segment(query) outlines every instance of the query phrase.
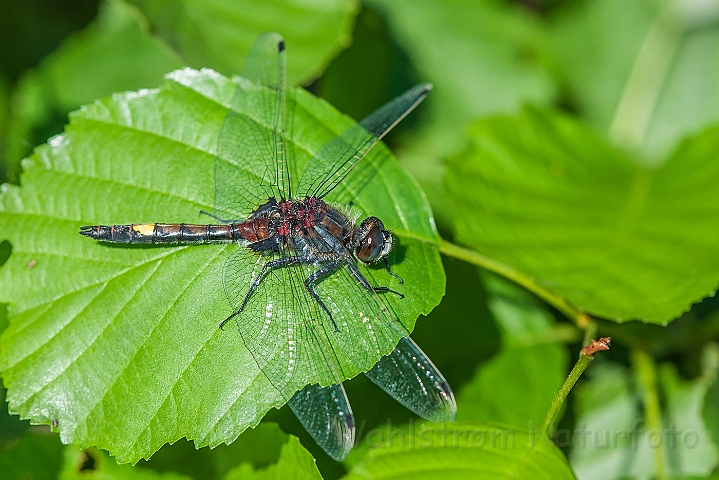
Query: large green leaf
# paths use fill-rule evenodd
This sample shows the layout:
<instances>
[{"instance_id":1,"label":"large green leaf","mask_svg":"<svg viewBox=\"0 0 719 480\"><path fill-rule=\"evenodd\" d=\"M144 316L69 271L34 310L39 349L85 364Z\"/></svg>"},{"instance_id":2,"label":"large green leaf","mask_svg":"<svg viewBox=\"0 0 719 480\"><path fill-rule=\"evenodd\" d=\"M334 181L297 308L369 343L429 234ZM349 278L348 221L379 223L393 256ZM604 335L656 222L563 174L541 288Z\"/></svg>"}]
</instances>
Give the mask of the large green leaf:
<instances>
[{"instance_id":1,"label":"large green leaf","mask_svg":"<svg viewBox=\"0 0 719 480\"><path fill-rule=\"evenodd\" d=\"M714 186L719 180L719 128L711 128L682 144L658 170L642 167L569 118L534 110L526 110L517 118L497 117L476 123L470 131L472 145L462 154L450 160L446 183L456 209L456 229L459 240L485 255L514 267L589 313L616 320L637 319L661 324L678 316L693 303L715 291L719 279L719 197Z\"/></svg>"},{"instance_id":2,"label":"large green leaf","mask_svg":"<svg viewBox=\"0 0 719 480\"><path fill-rule=\"evenodd\" d=\"M557 480L574 478L566 459L559 449L542 432L520 430L494 425L456 423L417 427L406 432L392 431L376 437L370 432L366 440L372 447L364 459L354 465L345 479L375 478L390 479L410 478L415 479L501 479L505 478L548 479Z\"/></svg>"},{"instance_id":3,"label":"large green leaf","mask_svg":"<svg viewBox=\"0 0 719 480\"><path fill-rule=\"evenodd\" d=\"M10 163L10 180L17 182L20 160L30 153L32 146L42 143L51 135L59 133L66 122L66 113L83 105L117 91L132 90L160 85L165 74L185 64L164 42L149 34L147 22L136 9L116 0L108 0L102 4L97 19L82 31L66 39L54 53L45 58L39 67L28 72L19 82L13 96L13 101L6 139L8 143L7 159Z\"/></svg>"},{"instance_id":4,"label":"large green leaf","mask_svg":"<svg viewBox=\"0 0 719 480\"><path fill-rule=\"evenodd\" d=\"M245 57L258 34L267 31L277 31L286 39L292 54L288 60L288 75L290 82L296 84L309 82L318 76L329 61L344 47L350 43L350 34L357 9L356 0L329 0L321 2L305 2L297 0L276 0L259 2L251 0L200 0L178 3L172 0L129 0L143 10L160 34L184 56L192 67L211 67L225 74L240 74Z\"/></svg>"},{"instance_id":5,"label":"large green leaf","mask_svg":"<svg viewBox=\"0 0 719 480\"><path fill-rule=\"evenodd\" d=\"M0 364L12 411L39 423L57 422L62 441L105 447L123 463L149 456L163 444L186 436L200 446L229 442L284 401L259 371L235 329L219 330L216 325L232 311L222 291L222 265L235 245L133 248L102 245L77 235L79 225L163 221L197 223L199 209L212 209L215 144L236 85L213 71L175 71L160 90L117 95L74 112L64 134L53 138L26 162L21 187L6 186L0 202L0 237L10 240L14 251L0 272L1 301L10 302L10 324L0 340ZM406 280L401 289L405 297L384 296L410 331L418 314L429 312L443 295L445 282L429 207L413 181L403 173L384 146L378 145L364 161L359 182L351 181L334 197L352 200L355 209L382 217L398 239L392 268ZM354 123L325 103L300 90L295 95L294 137L289 141L300 169L321 146ZM295 387L325 379L312 378L304 366L294 373ZM340 307L348 300L337 290L334 299ZM382 270L363 269L367 276L387 275ZM358 369L344 364L346 377L358 374ZM248 111L252 118L264 118L263 112Z\"/></svg>"},{"instance_id":6,"label":"large green leaf","mask_svg":"<svg viewBox=\"0 0 719 480\"><path fill-rule=\"evenodd\" d=\"M225 480L270 480L274 479L281 480L290 479L305 480L321 479L322 477L311 454L301 445L297 437L290 436L287 442L283 446L277 463L272 465L265 469L261 470L256 470L249 464L245 464L232 470L225 476Z\"/></svg>"},{"instance_id":7,"label":"large green leaf","mask_svg":"<svg viewBox=\"0 0 719 480\"><path fill-rule=\"evenodd\" d=\"M560 338L556 335L556 322L546 308L529 293L501 278L491 275L484 275L489 293L489 306L502 333L502 347L495 357L481 366L470 383L464 385L457 398L458 420L465 421L497 422L525 429L539 428L568 372L569 355L566 347L559 343Z\"/></svg>"},{"instance_id":8,"label":"large green leaf","mask_svg":"<svg viewBox=\"0 0 719 480\"><path fill-rule=\"evenodd\" d=\"M638 148L658 162L686 136L719 119L719 69L715 68L719 46L719 9L716 2L680 2L668 0L591 0L582 2L570 2L552 24L552 52L558 70L567 82L571 100L584 118L603 131L610 131L613 138Z\"/></svg>"},{"instance_id":9,"label":"large green leaf","mask_svg":"<svg viewBox=\"0 0 719 480\"><path fill-rule=\"evenodd\" d=\"M225 477L229 471L242 464L248 464L255 468L264 468L278 461L283 446L288 440L288 435L282 431L278 425L271 422L263 421L257 426L244 432L236 441L229 445L220 445L212 449L206 448L196 449L193 443L185 440L181 440L172 444L166 444L147 461L140 461L136 466L163 472L172 471L186 475L199 480L219 480Z\"/></svg>"},{"instance_id":10,"label":"large green leaf","mask_svg":"<svg viewBox=\"0 0 719 480\"><path fill-rule=\"evenodd\" d=\"M63 463L62 468L55 478L59 478L63 480L82 480L90 478L106 480L191 480L191 477L172 472L161 472L119 464L106 452L95 448L81 450L75 446L66 446L63 450Z\"/></svg>"}]
</instances>

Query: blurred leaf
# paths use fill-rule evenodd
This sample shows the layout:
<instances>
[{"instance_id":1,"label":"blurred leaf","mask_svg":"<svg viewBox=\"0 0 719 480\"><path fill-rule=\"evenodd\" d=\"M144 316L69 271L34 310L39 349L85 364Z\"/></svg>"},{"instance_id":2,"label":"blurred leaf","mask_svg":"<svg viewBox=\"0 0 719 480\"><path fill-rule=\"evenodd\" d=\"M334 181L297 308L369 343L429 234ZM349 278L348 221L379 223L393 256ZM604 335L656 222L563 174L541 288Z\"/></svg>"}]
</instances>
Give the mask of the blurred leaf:
<instances>
[{"instance_id":1,"label":"blurred leaf","mask_svg":"<svg viewBox=\"0 0 719 480\"><path fill-rule=\"evenodd\" d=\"M417 79L406 78L412 68L407 58L402 58L398 47L393 44L383 17L366 7L360 11L355 21L355 27L352 33L353 40L351 45L340 53L329 65L318 82L320 96L328 101L341 111L356 119L361 119L371 113L376 105L380 105L390 100L415 84ZM398 130L406 129L407 121L411 122L417 117L413 114L397 126L395 130L389 133L388 137L396 136Z\"/></svg>"},{"instance_id":2,"label":"blurred leaf","mask_svg":"<svg viewBox=\"0 0 719 480\"><path fill-rule=\"evenodd\" d=\"M527 431L491 425L456 423L452 424L433 424L405 432L391 431L386 437L376 438L368 437L366 441L372 447L363 460L354 465L345 479L373 478L392 479L407 478L418 479L454 479L551 478L557 480L574 478L565 457L557 447L539 431Z\"/></svg>"},{"instance_id":3,"label":"blurred leaf","mask_svg":"<svg viewBox=\"0 0 719 480\"><path fill-rule=\"evenodd\" d=\"M634 457L638 455L638 444L641 431L635 430L641 426L640 401L629 373L625 368L617 365L595 361L587 373L574 389L575 401L576 431L557 430L555 442L561 447L573 447L569 456L571 465L580 480L598 479L607 480L620 477L628 472Z\"/></svg>"},{"instance_id":4,"label":"blurred leaf","mask_svg":"<svg viewBox=\"0 0 719 480\"><path fill-rule=\"evenodd\" d=\"M104 451L94 448L82 450L74 446L66 446L63 453L64 461L60 472L57 478L64 480L81 480L85 479L114 480L190 480L189 477L172 472L162 473L146 469L134 467L129 465L120 465Z\"/></svg>"},{"instance_id":5,"label":"blurred leaf","mask_svg":"<svg viewBox=\"0 0 719 480\"><path fill-rule=\"evenodd\" d=\"M67 0L60 2L32 1L17 2L13 0L0 0L0 81L15 82L23 71L34 66L46 55L56 48L59 43L70 33L83 27L96 16L98 0Z\"/></svg>"},{"instance_id":6,"label":"blurred leaf","mask_svg":"<svg viewBox=\"0 0 719 480\"><path fill-rule=\"evenodd\" d=\"M433 83L435 88L428 102L437 123L447 122L453 127L459 127L478 117L494 113L513 112L526 102L545 104L553 98L554 88L549 74L537 63L535 53L543 34L537 21L520 7L496 0L451 0L443 2L428 0L373 0L368 3L385 15L397 40L412 60L422 79Z\"/></svg>"},{"instance_id":7,"label":"blurred leaf","mask_svg":"<svg viewBox=\"0 0 719 480\"><path fill-rule=\"evenodd\" d=\"M268 410L285 402L258 369L236 329L220 330L216 327L231 311L221 287L222 264L235 245L132 247L102 245L77 235L79 225L161 221L197 222L199 209L212 209L215 143L236 85L214 72L187 69L173 73L160 90L118 95L75 112L65 133L43 146L26 162L22 188L7 186L1 198L0 233L13 244L13 254L0 272L0 300L11 303L10 325L0 340L0 363L12 410L38 423L49 423L57 417L63 442L105 447L123 463L148 457L162 445L186 437L200 446L231 442L245 429L256 424ZM444 294L444 277L428 206L418 188L393 160L386 148L379 144L363 162L371 177L360 192L337 188L332 195L348 194L357 210L376 214L393 227L397 242L393 271L411 281L402 287L405 298L384 297L410 330L418 314L430 312ZM295 136L289 140L300 170L319 148L354 123L320 100L299 89L295 95ZM337 282L325 281L322 287L341 305L352 300L343 295ZM292 377L294 387L327 379L312 378L306 364ZM336 353L346 376L359 373L337 347ZM262 112L246 111L251 118L263 118ZM360 267L372 282L372 269ZM371 366L377 357L362 358Z\"/></svg>"},{"instance_id":8,"label":"blurred leaf","mask_svg":"<svg viewBox=\"0 0 719 480\"><path fill-rule=\"evenodd\" d=\"M683 143L658 170L643 168L569 118L529 108L516 118L498 117L478 122L471 129L472 144L464 153L450 160L446 184L456 210L456 230L459 241L494 259L514 267L591 314L616 320L639 319L655 323L667 322L687 310L690 305L717 289L719 258L719 199L713 186L719 181L719 164L713 160L719 155L719 127L711 128Z\"/></svg>"},{"instance_id":9,"label":"blurred leaf","mask_svg":"<svg viewBox=\"0 0 719 480\"><path fill-rule=\"evenodd\" d=\"M570 455L570 462L580 480L598 479L607 480L622 478L650 478L656 474L655 456L659 448L664 456L665 473L673 478L693 476L706 477L719 462L719 449L711 440L701 416L705 396L709 387L714 380L712 375L688 381L679 378L672 364L667 363L660 367L660 383L665 397L662 432L648 431L642 422L640 398L629 374L626 369L617 365L599 364L593 366L589 374L590 380L578 386L576 406L576 428L574 432L558 431L557 442L560 446L567 446L566 441L571 436L572 451Z\"/></svg>"},{"instance_id":10,"label":"blurred leaf","mask_svg":"<svg viewBox=\"0 0 719 480\"><path fill-rule=\"evenodd\" d=\"M117 0L107 0L102 6L97 20L82 31L70 37L36 69L29 72L21 79L13 95L13 105L6 139L8 143L9 180L17 182L20 169L19 163L30 151L33 146L42 143L49 137L61 131L69 111L117 91L133 90L145 87L155 87L161 83L164 74L183 65L182 61L163 43L149 34L146 22L137 10Z\"/></svg>"},{"instance_id":11,"label":"blurred leaf","mask_svg":"<svg viewBox=\"0 0 719 480\"><path fill-rule=\"evenodd\" d=\"M606 132L612 130L612 137L638 147L656 163L686 136L719 119L719 69L715 68L719 49L719 3L712 1L587 0L582 2L568 2L565 10L554 22L552 47L556 66L566 79L573 101L582 115L599 129Z\"/></svg>"},{"instance_id":12,"label":"blurred leaf","mask_svg":"<svg viewBox=\"0 0 719 480\"><path fill-rule=\"evenodd\" d=\"M10 480L52 480L56 479L62 460L62 451L63 447L57 435L46 432L35 431L24 435L12 445L0 444L0 471L3 479Z\"/></svg>"},{"instance_id":13,"label":"blurred leaf","mask_svg":"<svg viewBox=\"0 0 719 480\"><path fill-rule=\"evenodd\" d=\"M398 154L403 164L425 189L440 223L453 215L441 185L443 170L442 159L456 152L464 146L464 128L471 121L485 115L515 111L524 103L548 105L555 96L554 83L547 70L538 62L537 51L543 42L544 33L535 17L521 7L502 0L451 0L440 2L432 0L371 0L368 5L384 14L398 43L413 62L420 80L432 82L435 88L427 100L428 118L425 129L407 141Z\"/></svg>"},{"instance_id":14,"label":"blurred leaf","mask_svg":"<svg viewBox=\"0 0 719 480\"><path fill-rule=\"evenodd\" d=\"M666 363L661 366L660 377L667 402L664 424L668 430L665 434L666 445L665 450L668 457L666 464L670 473L675 476L707 476L719 463L719 448L711 439L710 433L704 423L702 412L707 391L716 378L716 372L712 378L700 378L688 381L680 378L674 364Z\"/></svg>"},{"instance_id":15,"label":"blurred leaf","mask_svg":"<svg viewBox=\"0 0 719 480\"><path fill-rule=\"evenodd\" d=\"M178 3L171 0L128 0L143 10L154 26L157 32L179 51L190 65L196 68L209 67L228 75L241 73L245 58L257 36L266 31L277 31L284 37L288 46L288 77L291 84L305 84L318 77L326 65L339 51L350 43L354 17L358 9L356 0L326 0L322 2L308 2L300 0L275 0L258 2L253 0L201 0Z\"/></svg>"},{"instance_id":16,"label":"blurred leaf","mask_svg":"<svg viewBox=\"0 0 719 480\"><path fill-rule=\"evenodd\" d=\"M306 479L321 479L322 477L311 454L305 450L296 437L290 436L287 442L283 447L278 462L263 470L254 470L250 464L245 464L232 470L225 476L225 480L248 480L295 479L299 480Z\"/></svg>"},{"instance_id":17,"label":"blurred leaf","mask_svg":"<svg viewBox=\"0 0 719 480\"><path fill-rule=\"evenodd\" d=\"M222 444L212 449L206 448L196 449L191 442L181 440L171 445L166 444L147 461L139 461L138 466L164 472L172 471L193 477L198 480L221 479L233 468L243 463L247 463L256 468L262 468L278 461L282 447L288 440L288 435L281 430L276 423L263 422L255 427L247 430L235 441L229 445Z\"/></svg>"},{"instance_id":18,"label":"blurred leaf","mask_svg":"<svg viewBox=\"0 0 719 480\"><path fill-rule=\"evenodd\" d=\"M712 441L715 445L719 445L719 383L716 379L716 373L719 363L719 346L715 343L706 348L704 359L704 369L711 371L713 368L715 377L707 391L706 397L704 401L703 414L704 422L711 436Z\"/></svg>"},{"instance_id":19,"label":"blurred leaf","mask_svg":"<svg viewBox=\"0 0 719 480\"><path fill-rule=\"evenodd\" d=\"M557 325L551 314L530 294L505 280L493 275L484 275L489 293L489 306L502 333L502 347L498 354L478 369L473 380L460 391L457 401L458 409L457 419L462 421L497 422L525 429L540 428L554 397L559 390L568 372L569 361L567 348L559 341L553 328Z\"/></svg>"}]
</instances>

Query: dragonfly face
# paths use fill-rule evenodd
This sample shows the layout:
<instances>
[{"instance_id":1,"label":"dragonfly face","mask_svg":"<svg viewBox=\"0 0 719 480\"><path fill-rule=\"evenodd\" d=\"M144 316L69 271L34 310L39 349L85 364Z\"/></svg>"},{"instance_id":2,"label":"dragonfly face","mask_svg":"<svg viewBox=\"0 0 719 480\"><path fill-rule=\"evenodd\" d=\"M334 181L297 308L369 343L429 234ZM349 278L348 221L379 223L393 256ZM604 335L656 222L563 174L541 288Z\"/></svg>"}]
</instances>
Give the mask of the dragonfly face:
<instances>
[{"instance_id":1,"label":"dragonfly face","mask_svg":"<svg viewBox=\"0 0 719 480\"><path fill-rule=\"evenodd\" d=\"M393 244L392 236L390 231L384 229L383 223L377 217L367 217L360 225L355 233L353 254L358 260L365 264L371 263L386 259L391 251Z\"/></svg>"},{"instance_id":2,"label":"dragonfly face","mask_svg":"<svg viewBox=\"0 0 719 480\"><path fill-rule=\"evenodd\" d=\"M281 395L310 434L331 457L341 461L354 445L355 423L342 383L344 365L351 364L416 414L434 421L453 421L456 409L452 390L436 368L411 339L386 297L404 298L401 293L385 285L377 285L363 265L383 261L387 281L402 284L403 280L391 271L388 258L393 246L393 236L378 217L368 216L357 226L352 218L323 199L339 185L380 139L422 101L432 87L426 84L416 86L386 104L318 150L306 166L295 186L290 171L296 167L285 143L286 72L284 40L274 32L260 35L248 58L243 72L244 82L237 89L219 135L215 165L215 212L209 215L220 223L215 225L195 225L167 223L81 226L81 234L97 240L128 243L190 243L235 242L234 252L228 257L222 275L222 284L233 311L219 326L235 319L245 346L262 372ZM258 110L258 104L265 118L258 123L245 113ZM252 140L258 144L250 151L246 149Z\"/></svg>"}]
</instances>

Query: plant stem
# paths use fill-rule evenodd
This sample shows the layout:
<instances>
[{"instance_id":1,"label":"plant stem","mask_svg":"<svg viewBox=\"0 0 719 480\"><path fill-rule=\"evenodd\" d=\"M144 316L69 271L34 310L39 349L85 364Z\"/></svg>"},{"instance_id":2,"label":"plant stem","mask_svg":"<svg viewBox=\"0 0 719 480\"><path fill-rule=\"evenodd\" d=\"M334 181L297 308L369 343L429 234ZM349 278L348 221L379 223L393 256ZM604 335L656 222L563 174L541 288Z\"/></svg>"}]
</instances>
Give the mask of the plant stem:
<instances>
[{"instance_id":1,"label":"plant stem","mask_svg":"<svg viewBox=\"0 0 719 480\"><path fill-rule=\"evenodd\" d=\"M543 423L542 430L547 436L551 436L550 433L563 404L567 397L579 378L593 360L593 355L586 355L582 352L580 352L579 358L562 386L556 395L548 412ZM583 345L588 345L591 341L597 329L597 322L590 321L586 329L586 333Z\"/></svg>"},{"instance_id":2,"label":"plant stem","mask_svg":"<svg viewBox=\"0 0 719 480\"><path fill-rule=\"evenodd\" d=\"M642 398L647 434L651 436L654 431L661 436L663 430L658 390L657 391L656 365L651 355L643 349L635 348L630 353L631 364L637 376L640 393ZM654 453L655 466L656 470L655 478L658 480L664 480L666 476L664 461L665 452L663 446L665 442L660 442L661 447L652 449Z\"/></svg>"},{"instance_id":3,"label":"plant stem","mask_svg":"<svg viewBox=\"0 0 719 480\"><path fill-rule=\"evenodd\" d=\"M473 250L459 246L450 242L440 239L438 245L440 252L448 256L462 260L498 274L522 286L557 309L582 328L586 327L588 319L586 315L560 295L552 291L529 276L507 265L480 254Z\"/></svg>"},{"instance_id":4,"label":"plant stem","mask_svg":"<svg viewBox=\"0 0 719 480\"><path fill-rule=\"evenodd\" d=\"M585 355L582 352L578 360L554 399L550 408L546 416L541 430L548 436L550 436L551 429L559 413L561 408L569 393L574 386L581 375L591 362L594 357Z\"/></svg>"}]
</instances>

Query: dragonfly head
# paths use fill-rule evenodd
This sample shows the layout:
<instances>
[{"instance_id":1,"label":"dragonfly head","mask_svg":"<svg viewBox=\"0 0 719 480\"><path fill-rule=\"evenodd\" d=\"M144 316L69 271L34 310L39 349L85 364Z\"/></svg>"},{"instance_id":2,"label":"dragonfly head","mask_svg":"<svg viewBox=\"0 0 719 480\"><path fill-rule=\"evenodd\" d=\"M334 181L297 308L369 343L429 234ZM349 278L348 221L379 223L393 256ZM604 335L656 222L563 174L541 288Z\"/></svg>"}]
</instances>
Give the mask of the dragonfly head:
<instances>
[{"instance_id":1,"label":"dragonfly head","mask_svg":"<svg viewBox=\"0 0 719 480\"><path fill-rule=\"evenodd\" d=\"M354 250L354 256L362 263L367 264L382 260L390 253L393 245L393 239L390 231L385 229L383 223L377 217L368 217L362 221L360 225L355 231L353 240Z\"/></svg>"}]
</instances>

